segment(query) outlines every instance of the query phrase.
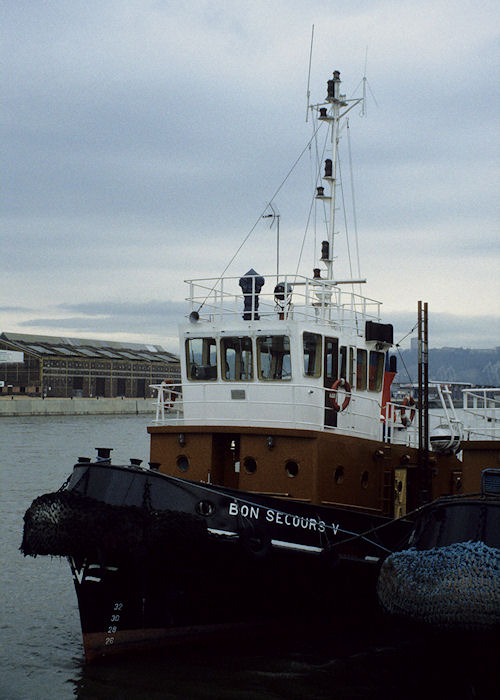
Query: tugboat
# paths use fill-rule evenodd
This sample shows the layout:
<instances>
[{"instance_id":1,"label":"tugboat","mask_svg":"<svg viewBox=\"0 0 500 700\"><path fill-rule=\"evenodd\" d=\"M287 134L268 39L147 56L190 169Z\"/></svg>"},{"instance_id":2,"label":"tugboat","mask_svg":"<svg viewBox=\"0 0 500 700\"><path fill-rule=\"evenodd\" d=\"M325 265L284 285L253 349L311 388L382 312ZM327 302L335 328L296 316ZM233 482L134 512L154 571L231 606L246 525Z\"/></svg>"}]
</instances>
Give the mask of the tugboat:
<instances>
[{"instance_id":1,"label":"tugboat","mask_svg":"<svg viewBox=\"0 0 500 700\"><path fill-rule=\"evenodd\" d=\"M393 343L393 326L382 322L380 303L359 293L364 279L339 279L334 272L335 213L340 198L338 156L342 124L361 98L348 99L342 93L339 71L328 81L326 101L310 107L317 120L313 138L326 131L329 150L312 197L328 218L327 236L321 245L319 264L310 276L261 274L252 269L241 276L190 281L186 322L179 327L182 387L159 384L157 419L149 428L151 449L148 467L133 459L129 465L112 463L110 448L99 448L96 460L81 457L61 490L37 498L26 513L22 551L31 555L44 554L68 557L77 592L86 658L90 660L105 655L253 628L274 621L318 620L332 626L340 610L354 613L363 601L377 600L374 589L383 559L406 544L414 528L410 514L426 500L479 490L484 457L492 448L483 442L471 448L474 459L467 460L467 449L462 444L462 462L454 449L430 455L417 439L417 409L411 402L391 403L389 390L397 367L389 352Z\"/></svg>"}]
</instances>

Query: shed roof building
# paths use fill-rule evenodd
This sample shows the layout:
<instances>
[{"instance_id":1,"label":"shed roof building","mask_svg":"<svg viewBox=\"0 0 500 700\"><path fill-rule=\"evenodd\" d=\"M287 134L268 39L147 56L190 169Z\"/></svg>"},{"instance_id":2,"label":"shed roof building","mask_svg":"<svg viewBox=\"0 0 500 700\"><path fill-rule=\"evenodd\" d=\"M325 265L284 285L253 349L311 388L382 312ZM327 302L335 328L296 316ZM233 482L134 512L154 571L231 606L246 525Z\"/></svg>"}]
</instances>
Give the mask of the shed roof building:
<instances>
[{"instance_id":1,"label":"shed roof building","mask_svg":"<svg viewBox=\"0 0 500 700\"><path fill-rule=\"evenodd\" d=\"M169 380L173 383L180 382L180 371L179 358L159 345L77 338L2 332L0 336L0 393L52 397L149 397L152 393L149 385ZM22 354L22 361L9 362L9 359L21 359L18 355L12 356L13 352Z\"/></svg>"}]
</instances>

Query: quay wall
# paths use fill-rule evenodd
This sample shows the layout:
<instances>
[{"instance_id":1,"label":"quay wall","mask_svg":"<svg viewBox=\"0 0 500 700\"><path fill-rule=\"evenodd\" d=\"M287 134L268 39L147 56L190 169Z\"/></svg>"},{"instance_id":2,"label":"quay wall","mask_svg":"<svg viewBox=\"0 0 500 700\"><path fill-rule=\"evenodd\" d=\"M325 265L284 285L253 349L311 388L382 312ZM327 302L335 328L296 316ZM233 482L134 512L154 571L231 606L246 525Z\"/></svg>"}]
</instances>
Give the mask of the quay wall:
<instances>
[{"instance_id":1,"label":"quay wall","mask_svg":"<svg viewBox=\"0 0 500 700\"><path fill-rule=\"evenodd\" d=\"M12 397L0 397L0 417L5 416L61 415L137 414L154 414L156 402L151 398L60 398Z\"/></svg>"}]
</instances>

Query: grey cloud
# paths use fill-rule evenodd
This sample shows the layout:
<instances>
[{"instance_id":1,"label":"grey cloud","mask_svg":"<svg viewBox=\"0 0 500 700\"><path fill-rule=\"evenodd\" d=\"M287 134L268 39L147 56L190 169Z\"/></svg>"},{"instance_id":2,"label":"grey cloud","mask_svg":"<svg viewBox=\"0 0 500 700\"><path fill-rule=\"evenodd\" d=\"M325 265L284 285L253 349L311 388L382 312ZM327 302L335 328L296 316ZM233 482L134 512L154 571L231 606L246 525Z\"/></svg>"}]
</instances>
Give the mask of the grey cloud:
<instances>
[{"instance_id":1,"label":"grey cloud","mask_svg":"<svg viewBox=\"0 0 500 700\"><path fill-rule=\"evenodd\" d=\"M126 280L136 264L140 274L149 261L188 261L196 270L195 277L215 275L239 244L309 138L311 127L303 122L310 20L316 9L322 9L322 26L317 25L311 92L313 101L323 100L329 71L340 68L347 93L360 81L368 27L379 27L369 47L368 75L379 106L370 101L366 120L351 119L360 241L371 244L370 266L384 267L390 254L393 275L401 274L413 257L434 255L446 267L452 257L476 256L470 279L485 272L479 256L493 255L498 222L493 143L498 139L497 100L492 89L494 70L492 16L498 14L492 1L471 10L468 2L424 1L418 14L405 2L393 7L383 1L350 3L348 10L328 8L323 2L298 2L289 7L261 2L220 6L193 0L188 9L181 3L130 0L127 4L76 0L70 4L5 2L3 6L5 72L2 113L4 125L3 255L11 267L7 303L12 308L25 286L24 274L37 270L58 272L50 276L50 298L60 298L71 324L81 313L98 321L96 308L84 310L88 289L59 292L58 282L79 266L101 270L104 295L107 270L123 270L123 286L112 291L129 306L101 312L114 319L156 314L155 306L135 312ZM308 152L276 201L281 213L283 250L290 230L306 224L311 166ZM271 34L267 29L275 19L283 20L286 31ZM210 269L214 248L220 248L222 265ZM414 231L414 240L400 241L400 229ZM343 169L347 182L347 153L343 151ZM356 36L346 30L356 22Z\"/></svg>"},{"instance_id":2,"label":"grey cloud","mask_svg":"<svg viewBox=\"0 0 500 700\"><path fill-rule=\"evenodd\" d=\"M117 317L126 316L130 317L145 316L153 318L157 321L157 317L166 315L171 316L184 316L187 312L187 307L186 303L180 302L151 300L153 301L139 302L125 301L83 302L74 304L66 303L56 305L58 310L84 314L91 318L102 316Z\"/></svg>"},{"instance_id":3,"label":"grey cloud","mask_svg":"<svg viewBox=\"0 0 500 700\"><path fill-rule=\"evenodd\" d=\"M35 310L34 307L19 306L15 306L14 305L10 306L0 306L0 313L3 312L8 313L6 312L12 313L10 312L28 313L32 312L31 313Z\"/></svg>"}]
</instances>

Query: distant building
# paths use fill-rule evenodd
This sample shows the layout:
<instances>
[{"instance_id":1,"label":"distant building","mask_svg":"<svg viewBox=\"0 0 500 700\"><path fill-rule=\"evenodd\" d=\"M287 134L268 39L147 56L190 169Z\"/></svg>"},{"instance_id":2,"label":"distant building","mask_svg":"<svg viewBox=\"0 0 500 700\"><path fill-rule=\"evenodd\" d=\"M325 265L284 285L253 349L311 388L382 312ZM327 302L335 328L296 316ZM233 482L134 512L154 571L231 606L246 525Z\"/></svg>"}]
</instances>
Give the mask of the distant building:
<instances>
[{"instance_id":1,"label":"distant building","mask_svg":"<svg viewBox=\"0 0 500 700\"><path fill-rule=\"evenodd\" d=\"M175 384L180 382L180 369L179 358L158 345L152 345L111 341L12 333L6 332L0 334L0 395L26 395L48 397L135 397L146 398L152 396L151 384L158 384L167 379ZM20 355L11 355L22 352L22 362ZM10 363L8 359L18 359Z\"/></svg>"}]
</instances>

